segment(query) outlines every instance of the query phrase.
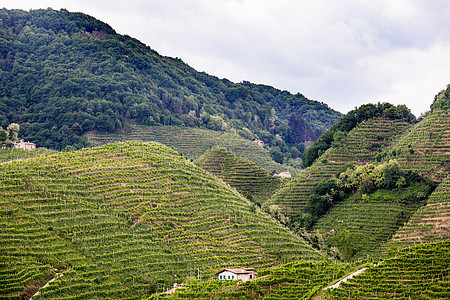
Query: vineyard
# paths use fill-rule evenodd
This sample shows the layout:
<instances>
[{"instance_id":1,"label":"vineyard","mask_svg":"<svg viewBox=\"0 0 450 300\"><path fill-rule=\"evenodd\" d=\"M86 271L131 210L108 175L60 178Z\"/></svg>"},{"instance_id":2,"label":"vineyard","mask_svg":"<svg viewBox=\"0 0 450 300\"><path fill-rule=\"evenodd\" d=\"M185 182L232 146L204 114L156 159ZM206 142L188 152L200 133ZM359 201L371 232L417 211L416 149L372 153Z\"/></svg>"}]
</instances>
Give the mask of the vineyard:
<instances>
[{"instance_id":1,"label":"vineyard","mask_svg":"<svg viewBox=\"0 0 450 300\"><path fill-rule=\"evenodd\" d=\"M105 298L136 299L165 289L174 282L181 282L198 271L202 278L208 278L220 268L248 266L262 268L299 260L319 260L322 256L308 245L228 186L202 170L176 152L160 144L133 142L110 144L100 147L0 164L1 184L0 199L2 236L0 274L0 299L19 299L33 295L39 289L40 293L32 299L50 299ZM47 288L38 289L48 280L57 277Z\"/></svg>"},{"instance_id":2,"label":"vineyard","mask_svg":"<svg viewBox=\"0 0 450 300\"><path fill-rule=\"evenodd\" d=\"M201 168L213 174L222 179L243 194L247 196L257 203L261 204L265 202L280 185L280 179L269 174L264 170L257 166L252 162L240 158L223 148L213 148L197 160Z\"/></svg>"},{"instance_id":3,"label":"vineyard","mask_svg":"<svg viewBox=\"0 0 450 300\"><path fill-rule=\"evenodd\" d=\"M371 266L361 274L342 284L336 289L332 289L323 295L322 299L450 299L450 240L447 241L429 244L425 244L397 251L392 258L387 259L375 266Z\"/></svg>"},{"instance_id":4,"label":"vineyard","mask_svg":"<svg viewBox=\"0 0 450 300\"><path fill-rule=\"evenodd\" d=\"M403 165L405 169L410 169L418 172L425 176L429 176L435 181L440 182L450 175L450 110L445 110L437 109L432 112L423 120L417 124L408 132L399 138L399 140L389 148L383 152L384 155L394 157Z\"/></svg>"},{"instance_id":5,"label":"vineyard","mask_svg":"<svg viewBox=\"0 0 450 300\"><path fill-rule=\"evenodd\" d=\"M416 211L407 224L398 231L389 243L389 247L406 247L410 245L450 239L450 177L448 177L435 190L428 199L427 205L422 207Z\"/></svg>"},{"instance_id":6,"label":"vineyard","mask_svg":"<svg viewBox=\"0 0 450 300\"><path fill-rule=\"evenodd\" d=\"M347 259L357 257L363 257L368 254L379 257L384 255L384 251L380 250L392 237L397 231L423 203L416 198L419 193L425 193L429 188L423 183L417 183L410 187L402 188L387 191L381 190L373 193L362 199L360 195L355 194L343 202L337 204L324 216L320 218L314 229L323 235L326 242L332 246L336 247L341 250L342 255L341 259Z\"/></svg>"},{"instance_id":7,"label":"vineyard","mask_svg":"<svg viewBox=\"0 0 450 300\"><path fill-rule=\"evenodd\" d=\"M441 242L425 244L396 251L390 251L390 258L378 262L370 260L351 263L337 263L324 260L317 262L298 261L263 270L258 273L258 277L254 280L243 283L232 281L209 280L201 282L197 281L190 282L178 289L172 294L161 294L153 295L150 299L287 299L399 299L448 299L450 295L450 275L449 271L450 255L450 240ZM357 270L361 270L354 276L346 281L340 281Z\"/></svg>"},{"instance_id":8,"label":"vineyard","mask_svg":"<svg viewBox=\"0 0 450 300\"><path fill-rule=\"evenodd\" d=\"M118 34L108 25L82 13L48 9L24 11L2 8L0 12L1 55L0 106L0 137L4 146L0 151L0 300L91 299L282 299L334 300L341 299L450 299L450 85L436 96L430 110L417 119L405 105L394 106L388 103L367 104L348 112L345 116L319 101L311 101L302 95L248 82L235 83L196 71L177 58L164 57L132 37ZM240 275L250 272L248 281L217 279L217 272L235 268ZM9 143L21 139L32 141L40 148L32 151L6 148ZM289 171L294 177L287 179L276 174Z\"/></svg>"},{"instance_id":9,"label":"vineyard","mask_svg":"<svg viewBox=\"0 0 450 300\"><path fill-rule=\"evenodd\" d=\"M405 122L378 118L363 122L329 149L313 164L284 185L267 170L292 171L267 159L269 150L230 134L191 128L133 126L129 134L109 136L89 135L91 142L104 145L72 152L56 152L43 149L32 151L4 149L0 151L0 221L2 243L0 247L0 299L181 299L204 298L305 299L409 299L449 299L449 222L450 218L449 193L450 192L448 111L436 110L414 126ZM439 184L435 191L425 180L391 189L379 189L366 194L356 193L336 204L313 225L313 230L336 256L351 263L332 262L266 213L274 205L291 217L302 212L310 195L320 183L343 171L350 164L360 165L388 161L395 158L402 169L415 171ZM213 275L221 268L254 267L258 273L257 279L240 284L215 280ZM323 290L362 266L368 266L367 270L335 289ZM156 140L170 145L173 149L158 143L137 141L110 143L117 140ZM185 284L173 294L164 294L176 282ZM373 257L381 261L372 266Z\"/></svg>"},{"instance_id":10,"label":"vineyard","mask_svg":"<svg viewBox=\"0 0 450 300\"><path fill-rule=\"evenodd\" d=\"M5 148L7 149L0 149L0 163L9 161L13 160L24 159L42 156L49 155L57 153L56 151L50 150L44 148L40 148L33 150L14 149L10 148Z\"/></svg>"},{"instance_id":11,"label":"vineyard","mask_svg":"<svg viewBox=\"0 0 450 300\"><path fill-rule=\"evenodd\" d=\"M156 295L149 299L217 299L264 299L277 300L300 299L309 299L325 287L345 274L355 269L355 265L349 264L338 264L323 260L319 262L311 262L299 261L286 264L274 268L261 270L258 274L256 280L249 281L242 284L237 284L231 281L211 280L203 282L194 282L176 290L173 295L163 294Z\"/></svg>"},{"instance_id":12,"label":"vineyard","mask_svg":"<svg viewBox=\"0 0 450 300\"><path fill-rule=\"evenodd\" d=\"M267 205L277 204L284 209L287 214L295 214L301 211L305 205L308 197L318 183L329 178L338 172L348 163L360 163L375 162L376 156L380 153L382 149L390 144L398 133L407 129L410 124L402 121L377 118L366 121L361 124L352 131L337 145L328 150L310 167L294 178L291 182L274 194L274 195L267 203Z\"/></svg>"},{"instance_id":13,"label":"vineyard","mask_svg":"<svg viewBox=\"0 0 450 300\"><path fill-rule=\"evenodd\" d=\"M90 143L97 146L119 141L154 141L168 146L183 154L186 157L190 159L197 159L212 147L216 146L224 148L240 157L253 162L260 167L271 172L281 172L287 169L292 173L298 173L297 169L279 164L272 160L268 150L251 141L234 134L204 129L188 127L164 126L152 126L130 125L130 129L125 133L121 134L104 134L96 132L87 134L88 139Z\"/></svg>"}]
</instances>

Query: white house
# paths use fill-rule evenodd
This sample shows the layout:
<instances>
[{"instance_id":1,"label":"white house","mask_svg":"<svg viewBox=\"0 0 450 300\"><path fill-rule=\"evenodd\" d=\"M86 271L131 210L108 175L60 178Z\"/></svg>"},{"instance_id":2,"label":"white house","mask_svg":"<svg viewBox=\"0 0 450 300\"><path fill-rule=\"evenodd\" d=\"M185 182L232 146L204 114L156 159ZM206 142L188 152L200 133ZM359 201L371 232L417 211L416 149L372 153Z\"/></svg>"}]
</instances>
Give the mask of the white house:
<instances>
[{"instance_id":1,"label":"white house","mask_svg":"<svg viewBox=\"0 0 450 300\"><path fill-rule=\"evenodd\" d=\"M219 280L242 280L243 282L256 278L257 274L254 270L256 270L253 268L243 268L239 269L225 269L217 273L216 274Z\"/></svg>"},{"instance_id":2,"label":"white house","mask_svg":"<svg viewBox=\"0 0 450 300\"><path fill-rule=\"evenodd\" d=\"M290 172L288 171L284 172L282 172L278 174L275 174L274 177L287 178L291 178L292 176Z\"/></svg>"}]
</instances>

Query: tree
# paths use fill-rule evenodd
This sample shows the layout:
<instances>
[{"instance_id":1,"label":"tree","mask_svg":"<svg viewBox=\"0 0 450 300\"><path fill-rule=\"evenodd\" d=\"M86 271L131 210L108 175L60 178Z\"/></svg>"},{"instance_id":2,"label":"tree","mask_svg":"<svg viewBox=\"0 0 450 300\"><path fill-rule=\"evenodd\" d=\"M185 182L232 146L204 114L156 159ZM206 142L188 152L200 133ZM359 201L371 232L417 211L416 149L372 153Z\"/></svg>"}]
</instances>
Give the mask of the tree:
<instances>
[{"instance_id":1,"label":"tree","mask_svg":"<svg viewBox=\"0 0 450 300\"><path fill-rule=\"evenodd\" d=\"M303 143L306 141L314 140L314 134L308 123L302 118L293 114L290 115L288 123L289 127L289 138L292 143L296 144Z\"/></svg>"},{"instance_id":2,"label":"tree","mask_svg":"<svg viewBox=\"0 0 450 300\"><path fill-rule=\"evenodd\" d=\"M279 148L280 147L273 147L270 151L270 155L273 160L278 163L283 164L284 158L282 153Z\"/></svg>"},{"instance_id":3,"label":"tree","mask_svg":"<svg viewBox=\"0 0 450 300\"><path fill-rule=\"evenodd\" d=\"M8 137L8 132L1 127L0 128L0 142L4 142Z\"/></svg>"},{"instance_id":4,"label":"tree","mask_svg":"<svg viewBox=\"0 0 450 300\"><path fill-rule=\"evenodd\" d=\"M15 123L11 123L7 128L9 139L14 142L16 142L18 139L18 132L20 131L20 127L19 124Z\"/></svg>"},{"instance_id":5,"label":"tree","mask_svg":"<svg viewBox=\"0 0 450 300\"><path fill-rule=\"evenodd\" d=\"M333 134L333 138L332 147L338 147L342 139L344 139L346 137L346 133L342 131L338 130Z\"/></svg>"}]
</instances>

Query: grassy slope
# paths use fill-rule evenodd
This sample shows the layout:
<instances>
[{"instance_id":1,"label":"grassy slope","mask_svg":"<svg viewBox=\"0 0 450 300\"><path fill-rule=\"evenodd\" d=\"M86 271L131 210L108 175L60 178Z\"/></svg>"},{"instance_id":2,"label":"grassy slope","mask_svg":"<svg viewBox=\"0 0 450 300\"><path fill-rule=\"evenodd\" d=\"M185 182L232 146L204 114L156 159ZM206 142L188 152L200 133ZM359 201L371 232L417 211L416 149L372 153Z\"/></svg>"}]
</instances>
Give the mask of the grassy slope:
<instances>
[{"instance_id":1,"label":"grassy slope","mask_svg":"<svg viewBox=\"0 0 450 300\"><path fill-rule=\"evenodd\" d=\"M174 281L181 281L199 268L204 277L224 267L252 266L259 268L299 259L319 259L320 255L298 238L226 186L167 147L153 143L122 143L15 162L0 164L1 184L0 198L2 238L0 270L0 297L17 298L33 292L56 273L64 273L35 299L63 298L77 296L87 298L138 298L169 286Z\"/></svg>"},{"instance_id":2,"label":"grassy slope","mask_svg":"<svg viewBox=\"0 0 450 300\"><path fill-rule=\"evenodd\" d=\"M384 159L397 158L404 169L410 169L431 177L441 183L428 200L428 204L418 209L403 228L397 231L400 221L414 212L417 207L409 207L400 203L372 201L364 202L354 199L341 203L320 221L316 228L329 229L339 226L350 228L353 233L369 234L368 248L375 249L397 232L393 239L386 244L390 248L406 247L419 243L427 243L416 247L390 252L391 258L375 266L370 266L368 270L355 278L348 284L342 284L339 289L329 292L321 291L315 286L303 290L296 285L301 276L291 278L293 268L280 266L273 271L280 271L278 278L264 276L254 282L245 284L241 288L237 286L219 287L220 283L209 282L198 285L189 286L174 297L187 298L197 296L224 296L226 292L232 292L237 297L259 297L263 295L269 299L291 298L296 299L310 296L317 293L313 299L342 299L346 298L383 299L402 298L421 299L446 299L450 296L449 283L449 242L448 227L450 183L448 173L449 137L448 112L436 110L421 122L413 126L400 126L398 131L393 124L387 126L381 122L367 122L356 129L341 143L340 150L332 149L325 153L313 166L297 177L297 181L301 183L296 195L292 192L300 185L292 184L283 190L281 196L294 195L293 199L302 199L302 193L307 193L323 178L334 173L346 162L355 160L361 163L374 162L378 151L372 152L366 149L376 143L384 144L379 149L392 145L381 153ZM313 278L321 273L318 267L307 278ZM332 283L330 278L323 277L324 281L317 282L320 288L325 282ZM373 196L379 198L385 194L378 192ZM403 197L405 192L398 190L399 196ZM443 241L435 244L428 243L439 240ZM269 279L268 285L261 282ZM390 193L388 197L397 197ZM266 291L272 291L269 296ZM412 193L418 192L413 188ZM394 148L396 153L392 154Z\"/></svg>"},{"instance_id":3,"label":"grassy slope","mask_svg":"<svg viewBox=\"0 0 450 300\"><path fill-rule=\"evenodd\" d=\"M201 168L221 178L234 187L241 193L250 197L256 203L263 204L281 184L280 179L269 174L264 170L257 166L252 162L240 158L223 148L213 148L200 157L197 162Z\"/></svg>"},{"instance_id":4,"label":"grassy slope","mask_svg":"<svg viewBox=\"0 0 450 300\"><path fill-rule=\"evenodd\" d=\"M395 135L407 129L411 125L405 122L376 118L363 123L358 126L348 134L346 138L342 140L339 146L331 148L327 151L310 167L306 169L292 180L291 183L281 189L268 201L266 205L276 204L283 208L287 214L292 214L299 213L305 204L309 195L320 181L327 179L338 172L346 163L353 162L361 163L374 162L376 156L382 148L390 143ZM373 147L373 144L379 144L381 147ZM371 146L373 150L370 150Z\"/></svg>"},{"instance_id":5,"label":"grassy slope","mask_svg":"<svg viewBox=\"0 0 450 300\"><path fill-rule=\"evenodd\" d=\"M245 159L253 162L260 167L271 172L280 172L288 170L292 173L298 173L298 170L275 162L271 158L268 150L252 142L234 134L204 129L188 127L164 126L150 126L132 125L129 132L121 134L104 134L92 132L87 135L89 142L95 145L102 145L108 143L120 141L155 141L173 148L188 158L193 159L197 159L209 149L213 146L217 146L222 147Z\"/></svg>"}]
</instances>

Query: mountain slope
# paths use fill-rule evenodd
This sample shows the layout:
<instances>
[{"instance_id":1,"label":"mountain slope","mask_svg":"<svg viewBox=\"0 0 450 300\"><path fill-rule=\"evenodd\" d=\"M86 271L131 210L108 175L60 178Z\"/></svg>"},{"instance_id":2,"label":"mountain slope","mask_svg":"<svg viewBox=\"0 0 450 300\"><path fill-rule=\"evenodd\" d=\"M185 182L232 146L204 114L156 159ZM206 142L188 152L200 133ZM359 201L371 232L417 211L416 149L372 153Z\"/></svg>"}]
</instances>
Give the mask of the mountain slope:
<instances>
[{"instance_id":1,"label":"mountain slope","mask_svg":"<svg viewBox=\"0 0 450 300\"><path fill-rule=\"evenodd\" d=\"M237 84L198 72L178 59L164 57L135 39L117 34L110 26L84 14L65 11L43 10L22 11L1 9L0 52L0 92L2 99L0 106L0 125L6 127L10 122L20 123L22 137L47 148L62 149L68 144L79 148L88 144L83 134L92 130L114 132L123 129L125 119L131 119L142 125L170 125L207 128L219 131L235 131L243 137L259 138L276 147L288 160L291 148L316 137L340 118L341 114L316 101L307 100L301 93L295 95L269 87L245 82ZM306 120L308 136L289 125L288 118L292 115L298 120ZM300 135L295 140L289 138L293 130ZM275 139L278 134L282 139Z\"/></svg>"},{"instance_id":2,"label":"mountain slope","mask_svg":"<svg viewBox=\"0 0 450 300\"><path fill-rule=\"evenodd\" d=\"M402 120L395 120L379 117L370 119L360 124L343 138L337 142L318 159L312 166L307 168L292 180L289 184L277 191L271 199L266 204L267 208L271 205L276 205L280 206L283 212L291 216L299 215L306 204L308 198L318 183L329 178L339 172L347 163L355 163L364 164L368 162L375 162L376 158L384 147L389 145L397 134L407 129L411 124Z\"/></svg>"},{"instance_id":3,"label":"mountain slope","mask_svg":"<svg viewBox=\"0 0 450 300\"><path fill-rule=\"evenodd\" d=\"M444 240L448 239L448 199L444 196L449 192L448 183L450 156L450 122L448 106L449 87L437 96L431 110L420 122L413 124L405 122L403 118L397 119L376 118L368 119L347 134L335 130L332 141L326 143L329 148L309 167L297 176L287 185L283 187L264 205L269 212L271 206L275 205L290 218L292 227L305 227L320 240L324 240L324 248L337 247L345 258L370 252L382 255L388 247L406 247L415 244ZM336 204L333 199L324 202L325 196L313 198L312 194L327 184L326 180L349 169L354 169L353 165L370 166L394 161L406 177L414 179L415 183L410 185L399 182L388 189L370 190L350 188L351 196ZM348 171L345 176L358 176L361 184L370 186L371 179L364 173L350 175ZM315 220L312 208L322 212ZM333 128L346 121L346 115ZM318 221L314 227L308 220ZM325 135L316 142L322 144ZM344 178L335 176L338 183ZM430 182L419 178L430 178ZM436 185L439 187L433 192ZM387 247L378 248L383 245Z\"/></svg>"},{"instance_id":4,"label":"mountain slope","mask_svg":"<svg viewBox=\"0 0 450 300\"><path fill-rule=\"evenodd\" d=\"M111 144L101 147L0 164L1 192L0 196L2 243L0 250L0 296L8 298L29 297L48 280L64 274L41 291L41 295L35 299L65 298L78 297L99 299L110 298L140 298L161 290L199 271L206 278L221 268L249 266L258 268L300 259L320 260L321 255L300 239L220 181L206 173L171 149L156 143L133 143Z\"/></svg>"}]
</instances>

